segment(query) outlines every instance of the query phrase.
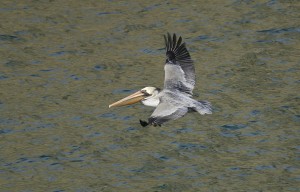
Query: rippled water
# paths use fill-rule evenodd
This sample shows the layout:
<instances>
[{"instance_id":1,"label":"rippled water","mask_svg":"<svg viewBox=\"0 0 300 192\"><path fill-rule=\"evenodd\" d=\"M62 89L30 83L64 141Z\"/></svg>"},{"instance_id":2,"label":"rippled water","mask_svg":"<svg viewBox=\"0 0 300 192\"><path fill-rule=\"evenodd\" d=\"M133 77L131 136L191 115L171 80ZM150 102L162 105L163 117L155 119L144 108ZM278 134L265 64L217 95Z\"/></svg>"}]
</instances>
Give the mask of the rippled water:
<instances>
[{"instance_id":1,"label":"rippled water","mask_svg":"<svg viewBox=\"0 0 300 192\"><path fill-rule=\"evenodd\" d=\"M267 1L195 1L188 3L173 1L74 1L70 2L54 1L5 1L0 2L0 62L0 191L184 191L298 191L300 178L299 161L300 144L299 140L300 120L299 106L300 60L300 3L296 1L273 0ZM137 120L149 117L153 109L139 104L127 107L108 109L109 104L145 86L155 86L162 87L164 75L163 68L165 58L163 36L167 32L175 32L183 37L195 62L197 76L196 99L211 101L214 107L214 114L204 116L191 114L160 127L142 128Z\"/></svg>"}]
</instances>

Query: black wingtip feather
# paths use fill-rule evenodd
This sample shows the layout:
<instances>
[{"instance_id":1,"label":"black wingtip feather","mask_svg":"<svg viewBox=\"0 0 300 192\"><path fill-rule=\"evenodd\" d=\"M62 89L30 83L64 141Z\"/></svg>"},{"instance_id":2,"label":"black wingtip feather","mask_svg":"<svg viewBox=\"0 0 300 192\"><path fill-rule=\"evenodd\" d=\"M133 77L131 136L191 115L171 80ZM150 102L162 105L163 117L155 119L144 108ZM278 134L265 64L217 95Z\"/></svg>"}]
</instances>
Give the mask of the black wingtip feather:
<instances>
[{"instance_id":1,"label":"black wingtip feather","mask_svg":"<svg viewBox=\"0 0 300 192\"><path fill-rule=\"evenodd\" d=\"M187 49L186 48L185 43L182 43L182 38L180 35L177 41L177 35L174 32L173 37L172 37L170 33L167 33L167 35L164 35L164 37L166 49L167 62L171 62L175 64L177 62L175 61L184 62L192 62L190 55Z\"/></svg>"},{"instance_id":2,"label":"black wingtip feather","mask_svg":"<svg viewBox=\"0 0 300 192\"><path fill-rule=\"evenodd\" d=\"M173 42L172 47L176 47L176 42L177 44L176 39L176 34L174 32L173 37Z\"/></svg>"},{"instance_id":3,"label":"black wingtip feather","mask_svg":"<svg viewBox=\"0 0 300 192\"><path fill-rule=\"evenodd\" d=\"M166 55L168 59L169 60L174 61L172 60L176 59L176 56L174 52L172 51L168 51L167 50Z\"/></svg>"},{"instance_id":4,"label":"black wingtip feather","mask_svg":"<svg viewBox=\"0 0 300 192\"><path fill-rule=\"evenodd\" d=\"M167 41L168 43L166 35L164 35L165 45L166 49L167 47Z\"/></svg>"}]
</instances>

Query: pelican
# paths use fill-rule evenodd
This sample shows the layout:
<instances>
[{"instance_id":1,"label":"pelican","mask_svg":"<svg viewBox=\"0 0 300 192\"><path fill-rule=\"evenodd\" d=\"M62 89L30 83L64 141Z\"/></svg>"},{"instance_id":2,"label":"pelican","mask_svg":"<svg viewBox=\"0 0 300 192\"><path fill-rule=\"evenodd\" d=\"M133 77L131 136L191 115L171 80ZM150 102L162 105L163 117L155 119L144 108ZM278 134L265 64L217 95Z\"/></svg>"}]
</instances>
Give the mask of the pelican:
<instances>
[{"instance_id":1,"label":"pelican","mask_svg":"<svg viewBox=\"0 0 300 192\"><path fill-rule=\"evenodd\" d=\"M184 42L183 44L181 35L177 40L176 34L173 34L173 38L168 32L164 37L166 50L166 60L164 68L165 73L164 86L162 90L155 87L146 87L138 91L137 92L109 105L109 108L114 107L128 105L136 103L140 101L146 106L157 107L147 121L140 120L140 124L144 127L148 125L159 126L168 121L177 119L184 116L188 112L197 112L202 115L207 114L211 114L212 110L210 102L206 101L198 101L193 99L192 97L195 84L195 70L193 62Z\"/></svg>"}]
</instances>

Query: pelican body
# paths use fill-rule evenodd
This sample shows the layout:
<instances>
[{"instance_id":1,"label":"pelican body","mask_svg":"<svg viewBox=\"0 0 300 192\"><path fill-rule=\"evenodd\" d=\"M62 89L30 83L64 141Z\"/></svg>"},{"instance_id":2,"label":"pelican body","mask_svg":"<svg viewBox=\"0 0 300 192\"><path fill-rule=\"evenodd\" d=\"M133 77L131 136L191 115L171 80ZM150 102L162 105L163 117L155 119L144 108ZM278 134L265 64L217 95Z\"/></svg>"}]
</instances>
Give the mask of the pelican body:
<instances>
[{"instance_id":1,"label":"pelican body","mask_svg":"<svg viewBox=\"0 0 300 192\"><path fill-rule=\"evenodd\" d=\"M155 87L146 87L135 93L110 105L109 108L112 107L128 105L136 103L140 101L146 106L157 107L147 121L140 120L140 124L143 126L151 125L155 126L159 126L168 121L177 119L183 116L188 112L197 112L203 115L212 113L211 104L207 101L198 101L193 99L192 97L195 84L195 70L193 62L187 49L184 42L183 44L180 36L177 41L176 34L173 34L173 38L169 33L164 36L166 49L166 60L164 68L165 72L164 88L162 90Z\"/></svg>"}]
</instances>

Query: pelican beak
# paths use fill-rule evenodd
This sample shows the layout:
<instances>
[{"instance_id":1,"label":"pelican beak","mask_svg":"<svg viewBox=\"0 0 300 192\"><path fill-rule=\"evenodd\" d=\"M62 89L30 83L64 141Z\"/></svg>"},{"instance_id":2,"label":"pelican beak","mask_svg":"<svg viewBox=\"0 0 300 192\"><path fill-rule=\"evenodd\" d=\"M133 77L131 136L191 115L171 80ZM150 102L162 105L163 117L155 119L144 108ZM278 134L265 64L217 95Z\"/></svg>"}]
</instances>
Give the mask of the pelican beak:
<instances>
[{"instance_id":1,"label":"pelican beak","mask_svg":"<svg viewBox=\"0 0 300 192\"><path fill-rule=\"evenodd\" d=\"M116 102L109 105L109 108L114 107L128 105L136 103L140 101L146 97L148 96L144 93L140 91L139 91L122 99Z\"/></svg>"}]
</instances>

